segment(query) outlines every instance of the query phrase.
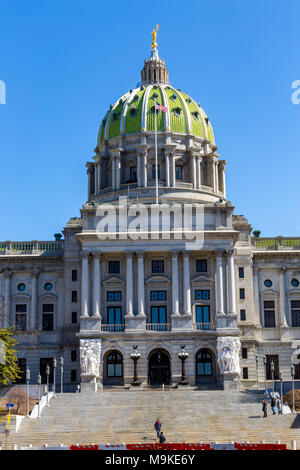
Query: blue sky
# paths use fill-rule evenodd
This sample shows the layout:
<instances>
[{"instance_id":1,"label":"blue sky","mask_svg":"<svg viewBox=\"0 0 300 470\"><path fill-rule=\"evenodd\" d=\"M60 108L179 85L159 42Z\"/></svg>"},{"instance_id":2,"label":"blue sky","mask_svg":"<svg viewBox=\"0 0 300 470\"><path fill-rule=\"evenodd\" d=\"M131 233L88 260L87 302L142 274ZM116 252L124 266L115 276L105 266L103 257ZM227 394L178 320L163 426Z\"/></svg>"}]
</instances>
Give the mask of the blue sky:
<instances>
[{"instance_id":1,"label":"blue sky","mask_svg":"<svg viewBox=\"0 0 300 470\"><path fill-rule=\"evenodd\" d=\"M300 166L300 106L292 103L292 82L300 78L300 41L299 30L300 4L298 0L253 0L177 1L155 0L143 3L139 1L53 0L3 0L1 4L0 25L1 58L0 63L0 79L7 84L7 103L0 106L1 212L0 240L52 239L54 233L62 229L70 217L79 216L79 210L87 195L86 161L91 159L96 143L98 128L108 106L139 82L144 59L149 56L151 44L150 32L158 22L160 26L158 37L159 55L165 59L173 85L188 93L203 106L213 125L219 154L227 161L227 196L234 203L236 214L245 214L254 229L260 229L263 236L300 235L299 199L298 194Z\"/></svg>"}]
</instances>

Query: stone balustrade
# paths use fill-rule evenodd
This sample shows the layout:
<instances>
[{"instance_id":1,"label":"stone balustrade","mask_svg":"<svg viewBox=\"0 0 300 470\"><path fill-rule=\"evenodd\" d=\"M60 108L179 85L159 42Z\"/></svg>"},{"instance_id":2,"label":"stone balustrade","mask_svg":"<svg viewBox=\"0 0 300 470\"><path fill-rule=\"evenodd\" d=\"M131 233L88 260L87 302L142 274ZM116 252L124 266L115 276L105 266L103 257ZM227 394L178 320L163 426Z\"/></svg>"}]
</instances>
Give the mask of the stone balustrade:
<instances>
[{"instance_id":1,"label":"stone balustrade","mask_svg":"<svg viewBox=\"0 0 300 470\"><path fill-rule=\"evenodd\" d=\"M43 254L52 255L61 255L63 251L63 241L25 241L10 241L0 242L0 256L5 256L28 255L45 255Z\"/></svg>"},{"instance_id":2,"label":"stone balustrade","mask_svg":"<svg viewBox=\"0 0 300 470\"><path fill-rule=\"evenodd\" d=\"M278 237L271 238L251 237L251 243L254 249L261 250L300 250L300 237L295 237L291 238L278 236Z\"/></svg>"}]
</instances>

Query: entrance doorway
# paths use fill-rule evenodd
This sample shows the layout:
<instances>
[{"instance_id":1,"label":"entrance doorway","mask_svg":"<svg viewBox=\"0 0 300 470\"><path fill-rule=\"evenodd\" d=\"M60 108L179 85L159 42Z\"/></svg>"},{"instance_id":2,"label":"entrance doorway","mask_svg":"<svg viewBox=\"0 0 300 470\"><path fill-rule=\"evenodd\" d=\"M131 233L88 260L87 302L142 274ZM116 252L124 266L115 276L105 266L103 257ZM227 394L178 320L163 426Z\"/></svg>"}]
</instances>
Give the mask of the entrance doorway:
<instances>
[{"instance_id":1,"label":"entrance doorway","mask_svg":"<svg viewBox=\"0 0 300 470\"><path fill-rule=\"evenodd\" d=\"M161 349L157 349L152 351L149 357L149 368L148 377L150 385L160 385L164 384L167 385L170 383L171 377L170 359L169 355L166 350Z\"/></svg>"},{"instance_id":2,"label":"entrance doorway","mask_svg":"<svg viewBox=\"0 0 300 470\"><path fill-rule=\"evenodd\" d=\"M202 349L197 352L196 357L196 384L214 384L216 380L215 379L215 361L212 352L206 349Z\"/></svg>"}]
</instances>

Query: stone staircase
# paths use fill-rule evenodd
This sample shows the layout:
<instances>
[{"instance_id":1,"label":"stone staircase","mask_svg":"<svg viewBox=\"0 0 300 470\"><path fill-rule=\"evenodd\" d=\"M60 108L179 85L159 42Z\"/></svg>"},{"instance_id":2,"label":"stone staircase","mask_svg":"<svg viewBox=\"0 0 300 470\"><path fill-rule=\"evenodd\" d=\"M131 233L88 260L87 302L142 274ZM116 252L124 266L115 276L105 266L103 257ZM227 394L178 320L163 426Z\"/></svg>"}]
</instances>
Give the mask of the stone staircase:
<instances>
[{"instance_id":1,"label":"stone staircase","mask_svg":"<svg viewBox=\"0 0 300 470\"><path fill-rule=\"evenodd\" d=\"M50 407L43 410L41 419L24 418L18 434L10 434L6 441L2 441L2 448L11 449L15 443L19 448L26 445L41 446L46 443L50 446L81 444L155 442L154 420L159 417L162 422L162 428L168 442L248 442L285 443L291 448L291 440L296 440L298 450L300 446L300 424L297 415L272 415L268 404L268 418L262 418L261 403L264 395L253 392L227 392L219 390L201 390L181 389L168 391L156 390L122 390L106 391L94 394L68 394L58 395L50 401Z\"/></svg>"}]
</instances>

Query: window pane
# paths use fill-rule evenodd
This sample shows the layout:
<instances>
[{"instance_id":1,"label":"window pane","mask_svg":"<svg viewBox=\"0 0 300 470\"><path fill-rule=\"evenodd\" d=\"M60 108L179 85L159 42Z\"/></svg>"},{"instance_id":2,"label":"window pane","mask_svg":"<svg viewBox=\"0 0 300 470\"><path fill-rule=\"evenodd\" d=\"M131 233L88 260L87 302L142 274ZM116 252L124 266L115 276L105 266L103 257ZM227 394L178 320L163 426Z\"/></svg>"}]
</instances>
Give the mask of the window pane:
<instances>
[{"instance_id":1,"label":"window pane","mask_svg":"<svg viewBox=\"0 0 300 470\"><path fill-rule=\"evenodd\" d=\"M160 307L159 310L159 323L166 323L166 308L164 307Z\"/></svg>"},{"instance_id":2,"label":"window pane","mask_svg":"<svg viewBox=\"0 0 300 470\"><path fill-rule=\"evenodd\" d=\"M209 362L205 363L205 370L204 368L205 375L210 375L212 374L211 363L207 363Z\"/></svg>"},{"instance_id":3,"label":"window pane","mask_svg":"<svg viewBox=\"0 0 300 470\"><path fill-rule=\"evenodd\" d=\"M207 260L196 260L196 272L207 272Z\"/></svg>"},{"instance_id":4,"label":"window pane","mask_svg":"<svg viewBox=\"0 0 300 470\"><path fill-rule=\"evenodd\" d=\"M151 314L152 318L151 323L158 323L158 308L156 307L152 307L151 310Z\"/></svg>"},{"instance_id":5,"label":"window pane","mask_svg":"<svg viewBox=\"0 0 300 470\"><path fill-rule=\"evenodd\" d=\"M113 377L114 375L114 368L115 370L114 364L108 364L107 367L107 373L108 377Z\"/></svg>"},{"instance_id":6,"label":"window pane","mask_svg":"<svg viewBox=\"0 0 300 470\"><path fill-rule=\"evenodd\" d=\"M115 376L120 377L122 376L122 364L116 364L115 367Z\"/></svg>"},{"instance_id":7,"label":"window pane","mask_svg":"<svg viewBox=\"0 0 300 470\"><path fill-rule=\"evenodd\" d=\"M110 324L114 324L114 309L113 307L109 307L108 310L108 323Z\"/></svg>"},{"instance_id":8,"label":"window pane","mask_svg":"<svg viewBox=\"0 0 300 470\"><path fill-rule=\"evenodd\" d=\"M120 307L116 307L115 310L115 324L119 324L123 323L121 321L121 309Z\"/></svg>"}]
</instances>

